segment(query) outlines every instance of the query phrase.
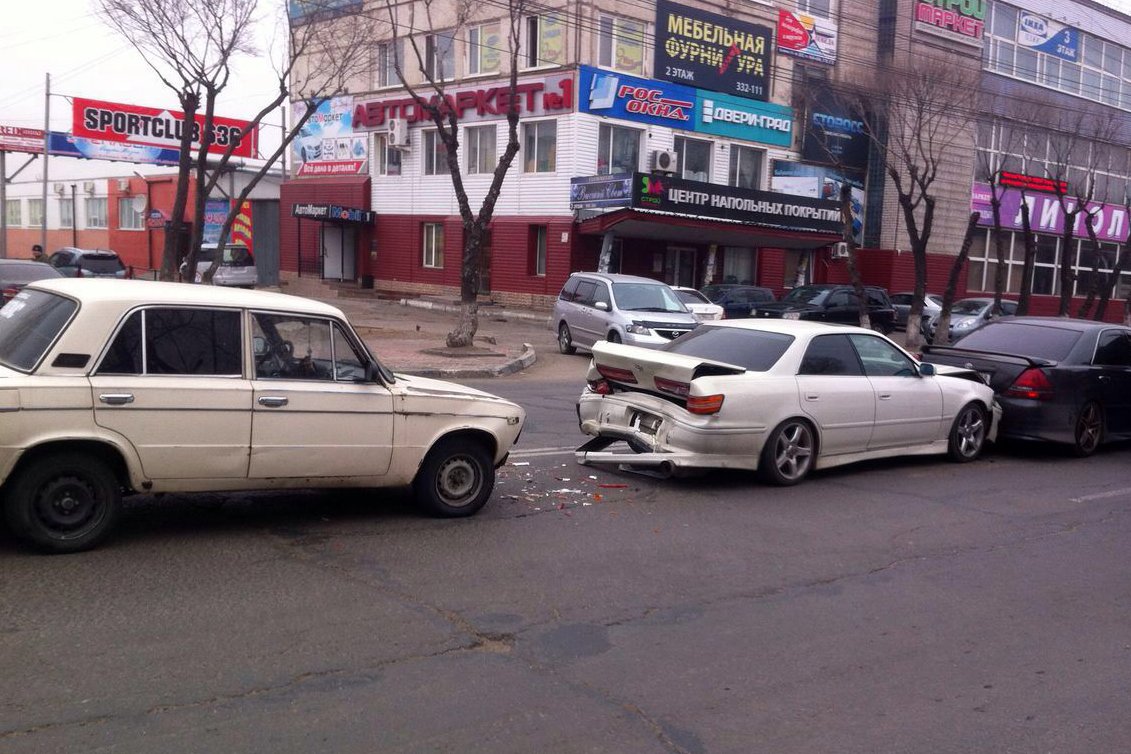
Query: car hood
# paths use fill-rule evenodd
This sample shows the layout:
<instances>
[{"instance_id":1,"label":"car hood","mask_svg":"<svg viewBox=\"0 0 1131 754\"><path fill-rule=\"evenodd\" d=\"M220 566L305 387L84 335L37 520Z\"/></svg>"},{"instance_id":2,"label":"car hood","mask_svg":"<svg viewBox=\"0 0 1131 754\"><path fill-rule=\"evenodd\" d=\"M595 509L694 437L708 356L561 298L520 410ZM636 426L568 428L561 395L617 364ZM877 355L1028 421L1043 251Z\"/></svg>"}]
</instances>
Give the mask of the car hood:
<instances>
[{"instance_id":1,"label":"car hood","mask_svg":"<svg viewBox=\"0 0 1131 754\"><path fill-rule=\"evenodd\" d=\"M656 390L656 378L687 384L697 377L706 375L741 374L747 372L744 367L701 358L629 345L598 341L592 346L593 368L607 367L633 374L634 382L623 379L613 379L618 383L637 386L641 389L651 392Z\"/></svg>"},{"instance_id":2,"label":"car hood","mask_svg":"<svg viewBox=\"0 0 1131 754\"><path fill-rule=\"evenodd\" d=\"M695 327L699 322L691 312L674 312L627 310L620 309L619 314L635 322L652 323L661 325L686 326Z\"/></svg>"},{"instance_id":3,"label":"car hood","mask_svg":"<svg viewBox=\"0 0 1131 754\"><path fill-rule=\"evenodd\" d=\"M466 399L480 400L491 403L496 403L502 406L516 406L517 404L487 392L448 381L419 376L395 373L396 381L392 386L393 392L398 392L407 397L420 397Z\"/></svg>"}]
</instances>

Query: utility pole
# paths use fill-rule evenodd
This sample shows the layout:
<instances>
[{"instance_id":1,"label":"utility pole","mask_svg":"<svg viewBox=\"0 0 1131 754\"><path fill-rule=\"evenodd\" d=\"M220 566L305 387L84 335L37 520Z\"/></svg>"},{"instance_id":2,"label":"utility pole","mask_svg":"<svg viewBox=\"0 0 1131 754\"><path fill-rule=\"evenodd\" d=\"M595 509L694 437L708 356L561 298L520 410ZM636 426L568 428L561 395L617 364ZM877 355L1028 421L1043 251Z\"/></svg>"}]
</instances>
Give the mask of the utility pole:
<instances>
[{"instance_id":1,"label":"utility pole","mask_svg":"<svg viewBox=\"0 0 1131 754\"><path fill-rule=\"evenodd\" d=\"M70 185L71 191L71 212L72 216L71 220L72 228L72 246L78 248L77 227L77 184L73 183Z\"/></svg>"},{"instance_id":2,"label":"utility pole","mask_svg":"<svg viewBox=\"0 0 1131 754\"><path fill-rule=\"evenodd\" d=\"M43 158L42 208L41 229L41 244L44 254L48 254L47 237L47 226L48 208L47 204L48 190L48 158L50 134L50 73L46 73L45 108Z\"/></svg>"},{"instance_id":3,"label":"utility pole","mask_svg":"<svg viewBox=\"0 0 1131 754\"><path fill-rule=\"evenodd\" d=\"M7 182L6 163L6 152L0 149L0 258L7 258L7 209L6 186Z\"/></svg>"}]
</instances>

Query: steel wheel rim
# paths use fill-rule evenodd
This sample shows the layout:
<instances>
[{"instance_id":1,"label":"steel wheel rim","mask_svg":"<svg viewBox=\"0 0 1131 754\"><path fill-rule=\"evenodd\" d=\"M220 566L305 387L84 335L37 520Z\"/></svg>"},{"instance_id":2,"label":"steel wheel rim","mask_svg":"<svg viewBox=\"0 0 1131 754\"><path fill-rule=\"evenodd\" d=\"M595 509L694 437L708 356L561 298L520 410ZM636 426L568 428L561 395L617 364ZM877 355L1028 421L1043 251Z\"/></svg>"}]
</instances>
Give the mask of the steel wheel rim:
<instances>
[{"instance_id":1,"label":"steel wheel rim","mask_svg":"<svg viewBox=\"0 0 1131 754\"><path fill-rule=\"evenodd\" d=\"M1091 402L1084 407L1078 419L1077 426L1077 445L1082 451L1089 452L1093 451L1099 444L1102 422L1098 406Z\"/></svg>"},{"instance_id":2,"label":"steel wheel rim","mask_svg":"<svg viewBox=\"0 0 1131 754\"><path fill-rule=\"evenodd\" d=\"M801 478L808 470L812 462L813 442L812 435L806 425L798 423L786 426L779 432L774 449L775 466L780 474L785 478L792 481Z\"/></svg>"},{"instance_id":3,"label":"steel wheel rim","mask_svg":"<svg viewBox=\"0 0 1131 754\"><path fill-rule=\"evenodd\" d=\"M960 454L964 457L972 457L978 453L984 441L985 433L985 425L981 412L973 408L969 408L961 415L957 426L958 448Z\"/></svg>"},{"instance_id":4,"label":"steel wheel rim","mask_svg":"<svg viewBox=\"0 0 1131 754\"><path fill-rule=\"evenodd\" d=\"M437 474L435 487L438 495L447 504L456 508L467 504L474 500L482 487L482 479L476 464L469 458L461 456L451 458L444 462L440 467Z\"/></svg>"},{"instance_id":5,"label":"steel wheel rim","mask_svg":"<svg viewBox=\"0 0 1131 754\"><path fill-rule=\"evenodd\" d=\"M87 480L73 476L60 476L49 480L39 489L34 501L33 514L48 535L55 539L63 540L79 537L96 527L105 515L106 507L91 484Z\"/></svg>"},{"instance_id":6,"label":"steel wheel rim","mask_svg":"<svg viewBox=\"0 0 1131 754\"><path fill-rule=\"evenodd\" d=\"M558 339L560 350L564 350L568 348L570 344L569 332L567 326L564 325L559 328L558 335Z\"/></svg>"}]
</instances>

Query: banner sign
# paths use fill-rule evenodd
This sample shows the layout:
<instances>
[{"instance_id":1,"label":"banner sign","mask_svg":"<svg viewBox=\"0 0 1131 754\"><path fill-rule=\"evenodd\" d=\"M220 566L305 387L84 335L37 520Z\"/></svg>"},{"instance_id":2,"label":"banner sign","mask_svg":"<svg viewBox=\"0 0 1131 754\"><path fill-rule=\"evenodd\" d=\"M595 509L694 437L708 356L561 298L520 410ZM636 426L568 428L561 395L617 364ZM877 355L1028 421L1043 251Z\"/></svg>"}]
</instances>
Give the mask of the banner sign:
<instances>
[{"instance_id":1,"label":"banner sign","mask_svg":"<svg viewBox=\"0 0 1131 754\"><path fill-rule=\"evenodd\" d=\"M1080 35L1078 30L1061 23L1049 20L1035 14L1021 11L1019 15L1019 24L1017 40L1019 46L1048 54L1072 62L1079 62Z\"/></svg>"},{"instance_id":2,"label":"banner sign","mask_svg":"<svg viewBox=\"0 0 1131 754\"><path fill-rule=\"evenodd\" d=\"M73 101L73 119L72 132L74 136L104 141L179 149L181 136L185 127L183 113L162 109L93 100L75 97ZM233 142L237 145L232 156L252 158L256 156L257 130L246 121L214 116L212 124L212 140L208 153L223 154ZM194 150L199 148L205 116L198 114L192 127L192 142Z\"/></svg>"},{"instance_id":3,"label":"banner sign","mask_svg":"<svg viewBox=\"0 0 1131 754\"><path fill-rule=\"evenodd\" d=\"M239 208L231 228L231 243L234 245L242 245L249 249L253 249L253 240L252 209L250 201L244 201Z\"/></svg>"},{"instance_id":4,"label":"banner sign","mask_svg":"<svg viewBox=\"0 0 1131 754\"><path fill-rule=\"evenodd\" d=\"M982 47L986 12L988 4L987 0L915 0L913 22L915 30L978 47Z\"/></svg>"},{"instance_id":5,"label":"banner sign","mask_svg":"<svg viewBox=\"0 0 1131 754\"><path fill-rule=\"evenodd\" d=\"M773 29L701 10L675 4L666 0L658 0L655 30L655 61L654 78L764 101L769 98Z\"/></svg>"},{"instance_id":6,"label":"banner sign","mask_svg":"<svg viewBox=\"0 0 1131 754\"><path fill-rule=\"evenodd\" d=\"M169 220L168 215L161 209L154 208L148 211L146 215L146 227L149 229L165 229Z\"/></svg>"},{"instance_id":7,"label":"banner sign","mask_svg":"<svg viewBox=\"0 0 1131 754\"><path fill-rule=\"evenodd\" d=\"M837 100L834 94L827 88L821 87L814 90L813 99L810 105L802 147L802 158L814 162L839 165L848 168L863 169L867 166L870 144L864 121Z\"/></svg>"},{"instance_id":8,"label":"banner sign","mask_svg":"<svg viewBox=\"0 0 1131 754\"><path fill-rule=\"evenodd\" d=\"M352 126L354 99L350 96L322 99L292 142L291 146L296 176L301 177L316 175L357 175L365 172L368 158L368 136L363 133L355 133ZM298 122L306 113L307 103L297 102L292 105L293 122Z\"/></svg>"},{"instance_id":9,"label":"banner sign","mask_svg":"<svg viewBox=\"0 0 1131 754\"><path fill-rule=\"evenodd\" d=\"M584 65L580 67L578 110L582 112L645 123L690 130L694 127L694 115L696 100L695 90L691 87L639 78L623 74L600 70Z\"/></svg>"},{"instance_id":10,"label":"banner sign","mask_svg":"<svg viewBox=\"0 0 1131 754\"><path fill-rule=\"evenodd\" d=\"M1076 216L1073 235L1078 238L1087 238L1086 224L1090 212L1098 240L1121 243L1127 240L1129 224L1126 209L1122 205L1094 202L1087 205L1087 212L1081 211ZM1055 195L1040 193L1026 193L1025 200L1029 206L1030 226L1034 232L1061 235L1064 228L1065 214L1059 200ZM1001 193L1001 206L1000 211L1002 227L1009 230L1022 230L1021 210L1022 192L1017 189L1004 189ZM977 182L972 187L971 209L980 213L978 224L984 227L993 227L992 198L991 189L988 184ZM1075 206L1075 200L1065 198L1067 206Z\"/></svg>"},{"instance_id":11,"label":"banner sign","mask_svg":"<svg viewBox=\"0 0 1131 754\"><path fill-rule=\"evenodd\" d=\"M204 214L202 243L218 243L220 239L220 233L229 213L230 203L228 199L208 199L205 201Z\"/></svg>"},{"instance_id":12,"label":"banner sign","mask_svg":"<svg viewBox=\"0 0 1131 754\"><path fill-rule=\"evenodd\" d=\"M0 151L38 153L42 153L44 146L44 132L39 129L0 125Z\"/></svg>"},{"instance_id":13,"label":"banner sign","mask_svg":"<svg viewBox=\"0 0 1131 754\"><path fill-rule=\"evenodd\" d=\"M170 166L179 165L179 150L114 142L109 142L75 137L65 133L52 131L49 136L49 151L50 155L87 159L115 161Z\"/></svg>"},{"instance_id":14,"label":"banner sign","mask_svg":"<svg viewBox=\"0 0 1131 754\"><path fill-rule=\"evenodd\" d=\"M758 102L725 94L697 91L698 122L694 125L696 131L730 138L747 140L785 147L792 146L794 122L793 108L768 102Z\"/></svg>"},{"instance_id":15,"label":"banner sign","mask_svg":"<svg viewBox=\"0 0 1131 754\"><path fill-rule=\"evenodd\" d=\"M828 166L810 164L788 160L773 160L771 168L770 187L772 191L794 195L825 199L839 203L841 187L846 181L850 186L850 209L852 217L853 233L857 243L862 243L862 236L864 212L863 208L865 196L863 181L860 177L842 174Z\"/></svg>"},{"instance_id":16,"label":"banner sign","mask_svg":"<svg viewBox=\"0 0 1131 754\"><path fill-rule=\"evenodd\" d=\"M521 117L550 115L572 111L574 105L572 73L534 78L519 78L515 91L518 111ZM464 123L505 119L509 108L510 96L509 82L475 89L460 89L445 95L446 108L455 114L458 121ZM388 118L403 118L409 125L433 122L425 109L412 97L397 97L387 99L360 101L355 103L353 117L353 130L384 130ZM429 101L435 102L439 99L434 95Z\"/></svg>"},{"instance_id":17,"label":"banner sign","mask_svg":"<svg viewBox=\"0 0 1131 754\"><path fill-rule=\"evenodd\" d=\"M833 21L817 17L805 13L780 9L777 31L777 45L780 52L799 58L832 65L836 63L838 34L837 26Z\"/></svg>"},{"instance_id":18,"label":"banner sign","mask_svg":"<svg viewBox=\"0 0 1131 754\"><path fill-rule=\"evenodd\" d=\"M614 175L571 178L570 209L586 209L610 207L626 207L631 205L633 174L618 174Z\"/></svg>"},{"instance_id":19,"label":"banner sign","mask_svg":"<svg viewBox=\"0 0 1131 754\"><path fill-rule=\"evenodd\" d=\"M837 234L841 232L840 210L837 202L825 200L640 173L634 173L632 207L653 210L688 216L704 217L797 231Z\"/></svg>"},{"instance_id":20,"label":"banner sign","mask_svg":"<svg viewBox=\"0 0 1131 754\"><path fill-rule=\"evenodd\" d=\"M375 220L375 212L363 209L330 204L297 203L292 206L292 216L302 218L333 222L341 222L367 224L372 224Z\"/></svg>"}]
</instances>

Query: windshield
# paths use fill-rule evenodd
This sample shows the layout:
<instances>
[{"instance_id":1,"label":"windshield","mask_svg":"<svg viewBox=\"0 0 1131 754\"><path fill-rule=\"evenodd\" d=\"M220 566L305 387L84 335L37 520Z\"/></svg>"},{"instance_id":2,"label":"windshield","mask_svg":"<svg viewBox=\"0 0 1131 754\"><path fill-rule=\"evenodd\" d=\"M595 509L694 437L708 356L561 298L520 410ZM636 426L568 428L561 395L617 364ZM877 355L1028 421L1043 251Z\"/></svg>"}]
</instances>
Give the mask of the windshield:
<instances>
[{"instance_id":1,"label":"windshield","mask_svg":"<svg viewBox=\"0 0 1131 754\"><path fill-rule=\"evenodd\" d=\"M774 366L795 339L792 335L731 327L701 326L695 330L683 335L664 346L661 350L741 366L750 371L766 371Z\"/></svg>"},{"instance_id":2,"label":"windshield","mask_svg":"<svg viewBox=\"0 0 1131 754\"><path fill-rule=\"evenodd\" d=\"M24 264L7 264L0 267L0 284L22 284L42 279L63 277L54 267L41 263L28 263Z\"/></svg>"},{"instance_id":3,"label":"windshield","mask_svg":"<svg viewBox=\"0 0 1131 754\"><path fill-rule=\"evenodd\" d=\"M24 289L0 309L0 363L11 368L26 372L31 371L63 330L77 308L76 302L51 293Z\"/></svg>"},{"instance_id":4,"label":"windshield","mask_svg":"<svg viewBox=\"0 0 1131 754\"><path fill-rule=\"evenodd\" d=\"M614 299L621 310L628 311L667 312L675 313L688 312L669 286L657 283L614 283L612 287Z\"/></svg>"},{"instance_id":5,"label":"windshield","mask_svg":"<svg viewBox=\"0 0 1131 754\"><path fill-rule=\"evenodd\" d=\"M804 286L795 288L782 298L782 302L820 304L827 296L830 289L808 286Z\"/></svg>"},{"instance_id":6,"label":"windshield","mask_svg":"<svg viewBox=\"0 0 1131 754\"><path fill-rule=\"evenodd\" d=\"M674 291L678 297L684 304L704 304L710 302L703 294L698 291L689 289L682 289Z\"/></svg>"},{"instance_id":7,"label":"windshield","mask_svg":"<svg viewBox=\"0 0 1131 754\"><path fill-rule=\"evenodd\" d=\"M1082 336L1081 332L1053 325L995 321L973 331L961 339L955 347L959 348L1018 355L1058 362L1065 359Z\"/></svg>"},{"instance_id":8,"label":"windshield","mask_svg":"<svg viewBox=\"0 0 1131 754\"><path fill-rule=\"evenodd\" d=\"M952 307L952 314L972 315L976 315L988 306L988 303L984 301L971 299L957 301Z\"/></svg>"}]
</instances>

